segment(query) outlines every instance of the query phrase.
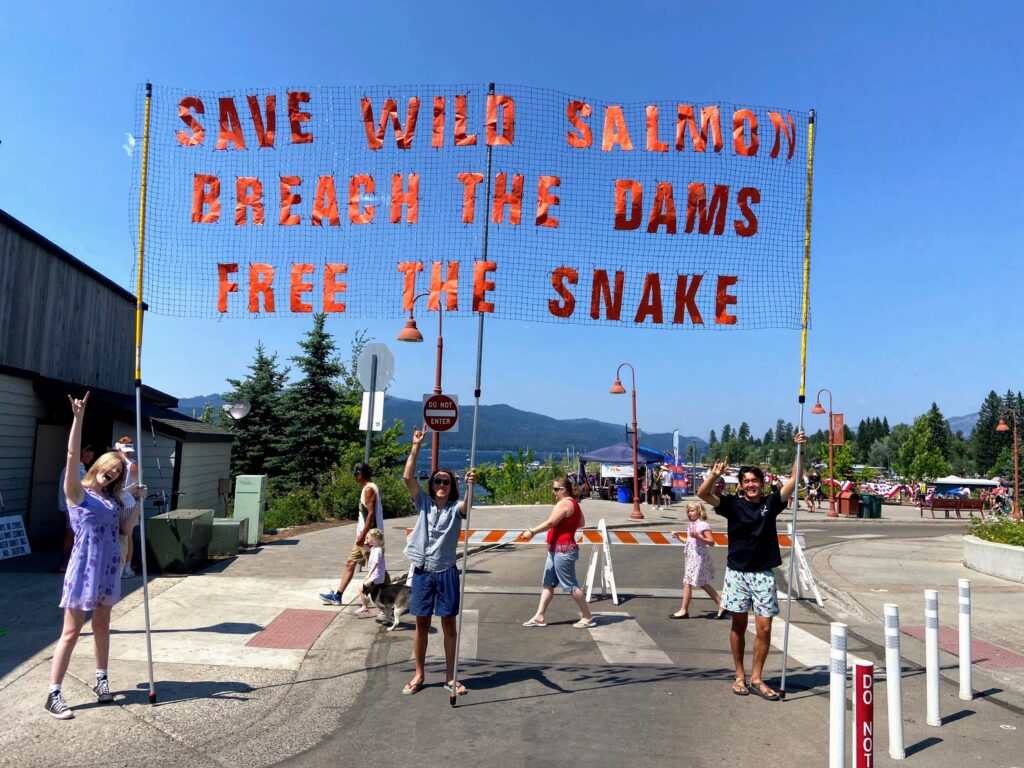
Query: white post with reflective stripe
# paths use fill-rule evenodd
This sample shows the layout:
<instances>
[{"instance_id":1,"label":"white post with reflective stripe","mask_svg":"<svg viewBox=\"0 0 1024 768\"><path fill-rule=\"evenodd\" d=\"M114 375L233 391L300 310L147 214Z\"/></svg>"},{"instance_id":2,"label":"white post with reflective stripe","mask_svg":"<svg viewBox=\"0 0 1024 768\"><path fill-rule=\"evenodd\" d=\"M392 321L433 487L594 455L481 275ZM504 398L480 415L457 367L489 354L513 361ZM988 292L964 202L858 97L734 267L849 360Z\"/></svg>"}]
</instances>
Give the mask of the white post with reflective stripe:
<instances>
[{"instance_id":1,"label":"white post with reflective stripe","mask_svg":"<svg viewBox=\"0 0 1024 768\"><path fill-rule=\"evenodd\" d=\"M926 656L926 723L930 726L941 726L941 721L939 695L939 681L940 669L939 644L938 591L934 590L925 590L925 634Z\"/></svg>"},{"instance_id":2,"label":"white post with reflective stripe","mask_svg":"<svg viewBox=\"0 0 1024 768\"><path fill-rule=\"evenodd\" d=\"M830 646L830 681L829 768L844 768L846 752L845 742L847 654L847 624L834 622L830 626L831 641Z\"/></svg>"},{"instance_id":3,"label":"white post with reflective stripe","mask_svg":"<svg viewBox=\"0 0 1024 768\"><path fill-rule=\"evenodd\" d=\"M958 579L959 611L959 699L968 701L973 699L972 680L971 625L971 583L969 579Z\"/></svg>"},{"instance_id":4,"label":"white post with reflective stripe","mask_svg":"<svg viewBox=\"0 0 1024 768\"><path fill-rule=\"evenodd\" d=\"M900 646L899 611L898 605L889 603L884 605L884 613L886 684L888 712L889 756L895 760L905 760L902 702L902 688Z\"/></svg>"}]
</instances>

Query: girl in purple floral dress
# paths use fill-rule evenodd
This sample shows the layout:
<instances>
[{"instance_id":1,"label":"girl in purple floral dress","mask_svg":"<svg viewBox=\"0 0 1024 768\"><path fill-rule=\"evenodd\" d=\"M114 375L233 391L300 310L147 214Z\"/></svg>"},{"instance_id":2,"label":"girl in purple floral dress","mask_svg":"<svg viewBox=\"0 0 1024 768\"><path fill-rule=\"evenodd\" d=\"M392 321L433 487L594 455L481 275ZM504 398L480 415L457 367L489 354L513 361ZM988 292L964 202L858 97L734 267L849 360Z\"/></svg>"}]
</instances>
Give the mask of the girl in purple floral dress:
<instances>
[{"instance_id":1,"label":"girl in purple floral dress","mask_svg":"<svg viewBox=\"0 0 1024 768\"><path fill-rule=\"evenodd\" d=\"M69 719L74 716L64 700L61 691L62 682L88 611L92 611L91 623L95 647L96 685L93 690L100 702L113 702L107 675L111 608L120 598L120 554L118 535L123 524L118 496L123 484L123 462L116 452L107 453L97 459L85 477L80 480L77 473L85 408L89 396L87 392L82 400L70 398L74 420L69 437L64 489L75 541L65 576L60 606L64 609L63 630L54 652L49 692L44 708L57 719Z\"/></svg>"},{"instance_id":2,"label":"girl in purple floral dress","mask_svg":"<svg viewBox=\"0 0 1024 768\"><path fill-rule=\"evenodd\" d=\"M680 610L670 615L671 619L689 619L688 608L691 600L693 587L700 587L713 599L717 608L715 618L721 619L725 617L720 596L711 584L714 579L714 566L707 548L716 546L704 506L696 502L692 502L687 505L689 524L687 532L673 531L671 535L685 541L685 564L683 598Z\"/></svg>"}]
</instances>

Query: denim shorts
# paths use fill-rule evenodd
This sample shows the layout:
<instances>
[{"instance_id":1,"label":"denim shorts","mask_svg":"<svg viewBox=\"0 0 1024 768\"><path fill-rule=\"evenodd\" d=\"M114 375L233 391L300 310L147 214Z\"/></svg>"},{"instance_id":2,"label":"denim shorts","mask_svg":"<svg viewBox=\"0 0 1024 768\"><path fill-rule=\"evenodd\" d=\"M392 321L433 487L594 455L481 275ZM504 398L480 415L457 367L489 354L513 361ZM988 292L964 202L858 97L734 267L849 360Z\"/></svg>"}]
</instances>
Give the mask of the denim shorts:
<instances>
[{"instance_id":1,"label":"denim shorts","mask_svg":"<svg viewBox=\"0 0 1024 768\"><path fill-rule=\"evenodd\" d=\"M570 594L576 589L580 589L576 577L575 566L580 554L577 547L568 552L548 552L542 582L543 586L553 588L559 585L565 593Z\"/></svg>"},{"instance_id":2,"label":"denim shorts","mask_svg":"<svg viewBox=\"0 0 1024 768\"><path fill-rule=\"evenodd\" d=\"M450 617L458 615L460 606L459 568L454 565L444 571L432 572L415 567L412 573L410 614L414 616L427 616Z\"/></svg>"}]
</instances>

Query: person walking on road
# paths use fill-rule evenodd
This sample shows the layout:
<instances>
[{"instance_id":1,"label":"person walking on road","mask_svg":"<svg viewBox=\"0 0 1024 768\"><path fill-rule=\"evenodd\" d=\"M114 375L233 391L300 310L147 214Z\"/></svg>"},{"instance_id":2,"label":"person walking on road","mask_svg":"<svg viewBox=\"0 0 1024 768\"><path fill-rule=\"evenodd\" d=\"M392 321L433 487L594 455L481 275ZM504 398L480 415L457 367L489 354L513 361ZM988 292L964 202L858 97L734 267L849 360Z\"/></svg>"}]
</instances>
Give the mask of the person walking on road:
<instances>
[{"instance_id":1,"label":"person walking on road","mask_svg":"<svg viewBox=\"0 0 1024 768\"><path fill-rule=\"evenodd\" d=\"M467 688L454 679L454 659L456 647L456 619L460 610L459 572L456 563L458 541L463 519L467 516L475 474L472 469L466 473L468 500L459 502L459 490L454 472L441 468L435 470L428 479L428 492L423 491L415 477L417 458L425 433L423 429L413 430L411 450L404 469L403 478L418 513L418 518L404 553L412 565L410 613L415 617L416 625L413 641L415 669L414 678L403 688L402 695L413 695L423 688L425 680L425 660L429 634L434 614L441 618L446 665L445 689L451 694L464 695Z\"/></svg>"},{"instance_id":2,"label":"person walking on road","mask_svg":"<svg viewBox=\"0 0 1024 768\"><path fill-rule=\"evenodd\" d=\"M367 566L369 562L370 548L366 543L366 538L369 531L374 528L382 530L384 525L383 510L378 486L372 482L372 470L369 464L360 462L354 465L353 472L354 478L361 488L355 541L347 559L337 590L333 592L320 593L319 597L325 604L342 606L344 592L354 576L356 566ZM383 546L383 537L380 544Z\"/></svg>"},{"instance_id":3,"label":"person walking on road","mask_svg":"<svg viewBox=\"0 0 1024 768\"><path fill-rule=\"evenodd\" d=\"M96 684L92 690L101 704L114 701L109 687L108 672L111 609L121 598L119 531L127 530L129 522L124 516L118 497L123 488L125 477L124 465L118 452L108 452L99 457L81 480L78 475L82 429L89 392L80 400L69 397L73 418L68 443L64 489L71 524L75 535L73 547L64 578L60 607L64 609L62 632L54 651L49 689L44 708L55 718L65 720L75 717L62 696L62 683L88 611L92 612L91 624L96 665ZM136 486L136 496L145 494L144 486Z\"/></svg>"},{"instance_id":4,"label":"person walking on road","mask_svg":"<svg viewBox=\"0 0 1024 768\"><path fill-rule=\"evenodd\" d=\"M541 531L548 531L546 540L548 552L542 579L542 590L537 611L523 626L528 627L546 627L545 613L553 598L555 587L560 586L562 590L573 598L580 610L581 618L572 625L576 628L588 628L597 625L586 602L585 595L576 578L575 567L579 557L579 550L576 540L576 531L585 525L583 512L575 496L572 484L567 476L554 480L551 488L556 500L548 519L534 528L527 529L520 535L528 541Z\"/></svg>"},{"instance_id":5,"label":"person walking on road","mask_svg":"<svg viewBox=\"0 0 1024 768\"><path fill-rule=\"evenodd\" d=\"M728 520L728 556L722 604L725 610L732 613L730 644L735 666L735 680L731 689L737 696L752 693L770 701L779 701L780 695L763 681L763 669L770 645L772 620L779 612L776 581L773 569L781 564L776 521L792 496L799 474L795 461L789 477L781 488L762 498L765 474L756 466L741 467L739 473L740 488L736 496L718 496L712 489L728 465L728 458L714 464L698 491L698 497L713 507L717 513ZM748 614L752 609L755 614L755 636L750 680L748 685L745 671L744 656ZM800 445L806 442L805 434L799 430L794 437L794 444Z\"/></svg>"},{"instance_id":6,"label":"person walking on road","mask_svg":"<svg viewBox=\"0 0 1024 768\"><path fill-rule=\"evenodd\" d=\"M694 586L702 588L715 603L717 608L716 619L722 619L727 615L722 606L721 598L712 585L715 577L715 569L708 548L716 545L707 520L707 512L702 504L695 502L687 503L687 515L690 522L686 532L678 531L671 532L672 536L685 541L685 565L682 603L679 611L669 615L671 619L689 619L688 611Z\"/></svg>"}]
</instances>

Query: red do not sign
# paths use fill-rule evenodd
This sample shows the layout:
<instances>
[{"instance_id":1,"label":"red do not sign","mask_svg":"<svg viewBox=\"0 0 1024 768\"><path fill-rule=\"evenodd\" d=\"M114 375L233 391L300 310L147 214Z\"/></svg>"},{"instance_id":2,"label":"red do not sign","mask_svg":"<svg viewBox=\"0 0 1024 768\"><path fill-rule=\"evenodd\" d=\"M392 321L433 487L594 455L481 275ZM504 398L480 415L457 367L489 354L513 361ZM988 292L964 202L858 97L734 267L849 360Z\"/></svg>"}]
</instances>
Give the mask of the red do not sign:
<instances>
[{"instance_id":1,"label":"red do not sign","mask_svg":"<svg viewBox=\"0 0 1024 768\"><path fill-rule=\"evenodd\" d=\"M425 400L423 409L424 423L432 430L439 432L447 431L456 426L458 418L458 406L452 398L443 394L435 394Z\"/></svg>"}]
</instances>

